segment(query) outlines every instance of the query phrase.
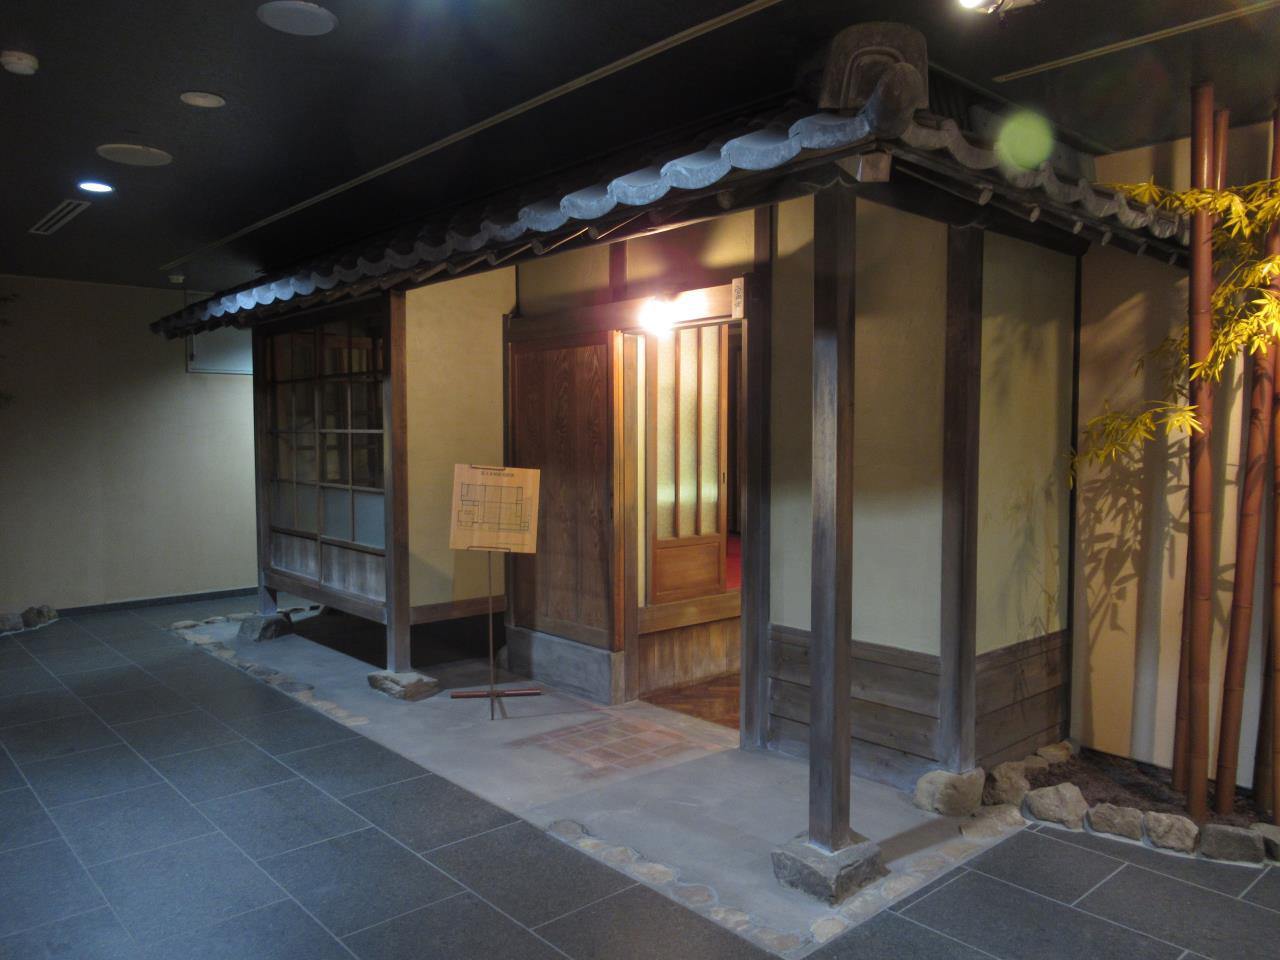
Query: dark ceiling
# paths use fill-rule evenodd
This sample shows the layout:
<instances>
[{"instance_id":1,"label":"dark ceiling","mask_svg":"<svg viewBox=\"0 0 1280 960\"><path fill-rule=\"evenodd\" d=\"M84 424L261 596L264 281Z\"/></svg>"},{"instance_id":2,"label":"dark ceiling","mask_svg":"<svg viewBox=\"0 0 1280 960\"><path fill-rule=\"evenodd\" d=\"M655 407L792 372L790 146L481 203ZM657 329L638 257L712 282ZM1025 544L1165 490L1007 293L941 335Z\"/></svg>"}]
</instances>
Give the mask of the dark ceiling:
<instances>
[{"instance_id":1,"label":"dark ceiling","mask_svg":"<svg viewBox=\"0 0 1280 960\"><path fill-rule=\"evenodd\" d=\"M691 126L786 96L799 64L842 26L871 19L911 23L925 33L934 65L1003 100L1044 110L1073 141L1108 151L1185 135L1191 81L1213 79L1236 124L1263 120L1280 88L1280 5L1175 37L1009 82L995 80L1002 74L1254 4L1251 0L1050 0L1000 21L960 9L957 0L782 0L471 137L227 242L223 238L479 121L712 18L745 6L742 0L324 0L340 25L326 37L300 38L269 30L254 16L259 0L123 0L67 3L3 0L0 48L29 51L41 59L32 78L0 73L0 272L159 286L179 272L192 290L219 290L404 222L549 177L676 127ZM32 236L27 229L88 177L106 180L118 188L51 237ZM100 160L93 148L106 142L138 142L168 150L176 159L166 168L131 168ZM177 96L190 89L224 95L228 106L212 111L186 107Z\"/></svg>"}]
</instances>

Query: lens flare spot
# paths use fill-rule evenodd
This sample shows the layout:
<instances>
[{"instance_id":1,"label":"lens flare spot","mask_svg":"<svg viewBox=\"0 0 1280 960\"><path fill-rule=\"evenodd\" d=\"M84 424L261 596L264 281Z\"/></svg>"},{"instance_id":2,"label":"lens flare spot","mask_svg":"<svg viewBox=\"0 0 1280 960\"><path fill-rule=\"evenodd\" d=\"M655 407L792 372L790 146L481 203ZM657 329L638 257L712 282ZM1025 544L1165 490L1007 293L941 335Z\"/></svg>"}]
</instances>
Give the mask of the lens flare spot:
<instances>
[{"instance_id":1,"label":"lens flare spot","mask_svg":"<svg viewBox=\"0 0 1280 960\"><path fill-rule=\"evenodd\" d=\"M996 139L996 151L1002 162L1008 166L1022 170L1033 170L1049 159L1054 147L1053 129L1048 120L1039 114L1024 109L1010 115L1002 125Z\"/></svg>"}]
</instances>

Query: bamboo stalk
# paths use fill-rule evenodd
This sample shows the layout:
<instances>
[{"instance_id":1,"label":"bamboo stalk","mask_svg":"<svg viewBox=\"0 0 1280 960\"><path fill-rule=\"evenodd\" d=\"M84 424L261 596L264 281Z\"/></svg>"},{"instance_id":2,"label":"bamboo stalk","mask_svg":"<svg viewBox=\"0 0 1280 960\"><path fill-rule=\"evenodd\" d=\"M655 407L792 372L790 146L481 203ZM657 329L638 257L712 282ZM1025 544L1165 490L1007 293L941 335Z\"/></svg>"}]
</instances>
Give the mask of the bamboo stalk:
<instances>
[{"instance_id":1,"label":"bamboo stalk","mask_svg":"<svg viewBox=\"0 0 1280 960\"><path fill-rule=\"evenodd\" d=\"M1190 520L1188 549L1191 566L1192 600L1189 640L1188 768L1187 801L1189 815L1195 820L1204 820L1208 814L1209 700L1213 578L1212 561L1212 517L1213 483L1211 449L1212 422L1209 404L1212 382L1204 376L1191 380L1191 400L1199 412L1201 429L1190 437ZM1201 211L1192 216L1190 288L1190 361L1194 365L1207 359L1211 343L1211 296L1214 284L1210 214ZM1203 83L1194 88L1192 96L1192 186L1205 189L1213 183L1213 85Z\"/></svg>"},{"instance_id":2,"label":"bamboo stalk","mask_svg":"<svg viewBox=\"0 0 1280 960\"><path fill-rule=\"evenodd\" d=\"M1270 801L1273 822L1280 825L1280 561L1280 523L1273 521L1272 536L1272 615L1267 664L1263 667L1269 681L1267 688L1270 694L1264 698L1269 709L1262 712L1261 725L1267 728L1267 737L1259 737L1259 750L1266 746L1270 755L1269 769L1265 769L1267 785L1263 792ZM1280 521L1280 418L1272 417L1273 444L1273 516ZM1271 179L1280 179L1280 107L1272 114L1272 144ZM1268 254L1280 256L1280 226L1268 236ZM1280 383L1280 347L1272 350L1276 356L1273 380ZM1280 291L1280 278L1273 282L1273 289Z\"/></svg>"}]
</instances>

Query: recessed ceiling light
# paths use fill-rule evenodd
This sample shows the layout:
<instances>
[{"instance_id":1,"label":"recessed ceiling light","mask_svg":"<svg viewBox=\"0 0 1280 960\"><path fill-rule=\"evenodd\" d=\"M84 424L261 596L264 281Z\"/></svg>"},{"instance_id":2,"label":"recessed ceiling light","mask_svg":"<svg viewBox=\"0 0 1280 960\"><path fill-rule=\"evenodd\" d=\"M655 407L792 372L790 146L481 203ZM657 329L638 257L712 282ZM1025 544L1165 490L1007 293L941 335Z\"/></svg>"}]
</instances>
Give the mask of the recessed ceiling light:
<instances>
[{"instance_id":1,"label":"recessed ceiling light","mask_svg":"<svg viewBox=\"0 0 1280 960\"><path fill-rule=\"evenodd\" d=\"M91 193L104 194L113 192L114 188L110 185L99 181L89 180L79 181L77 186L80 190Z\"/></svg>"},{"instance_id":2,"label":"recessed ceiling light","mask_svg":"<svg viewBox=\"0 0 1280 960\"><path fill-rule=\"evenodd\" d=\"M273 0L260 5L257 10L257 16L264 24L278 31L299 36L318 36L329 33L335 28L338 22L337 17L329 10L316 4L302 0Z\"/></svg>"},{"instance_id":3,"label":"recessed ceiling light","mask_svg":"<svg viewBox=\"0 0 1280 960\"><path fill-rule=\"evenodd\" d=\"M180 94L180 101L187 105L200 108L213 109L225 106L226 100L222 97L214 93L197 91L190 91Z\"/></svg>"},{"instance_id":4,"label":"recessed ceiling light","mask_svg":"<svg viewBox=\"0 0 1280 960\"><path fill-rule=\"evenodd\" d=\"M0 52L0 65L8 72L20 75L32 75L36 73L39 65L38 59L34 55L21 51L5 50Z\"/></svg>"},{"instance_id":5,"label":"recessed ceiling light","mask_svg":"<svg viewBox=\"0 0 1280 960\"><path fill-rule=\"evenodd\" d=\"M127 165L149 167L166 165L172 162L173 156L165 151L157 148L135 144L112 143L100 145L95 149L98 155L110 161Z\"/></svg>"}]
</instances>

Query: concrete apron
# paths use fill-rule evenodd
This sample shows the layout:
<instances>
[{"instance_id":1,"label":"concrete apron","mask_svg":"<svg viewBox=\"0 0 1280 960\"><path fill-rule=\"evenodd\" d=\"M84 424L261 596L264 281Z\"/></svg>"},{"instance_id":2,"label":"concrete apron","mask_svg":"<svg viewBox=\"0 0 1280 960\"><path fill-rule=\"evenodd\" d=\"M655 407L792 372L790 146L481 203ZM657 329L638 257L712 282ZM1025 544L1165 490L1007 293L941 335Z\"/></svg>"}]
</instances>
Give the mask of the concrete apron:
<instances>
[{"instance_id":1,"label":"concrete apron","mask_svg":"<svg viewBox=\"0 0 1280 960\"><path fill-rule=\"evenodd\" d=\"M886 785L854 777L852 828L880 845L890 874L834 908L775 882L770 853L806 829L807 764L780 754L739 751L737 732L643 702L605 708L546 688L543 697L502 699L499 719L490 722L488 699L451 700L446 692L418 702L395 701L368 686L369 664L292 634L259 643L236 640L237 623L202 624L194 632L230 648L238 665L267 667L315 689L300 696L372 739L531 822L779 955L796 959L996 842L961 837L958 822L923 812L904 793ZM573 746L589 749L593 731L620 725L672 741L668 754L625 767L599 763ZM450 681L451 665L430 671L446 688L463 685ZM474 663L457 671L468 678L478 678Z\"/></svg>"}]
</instances>

